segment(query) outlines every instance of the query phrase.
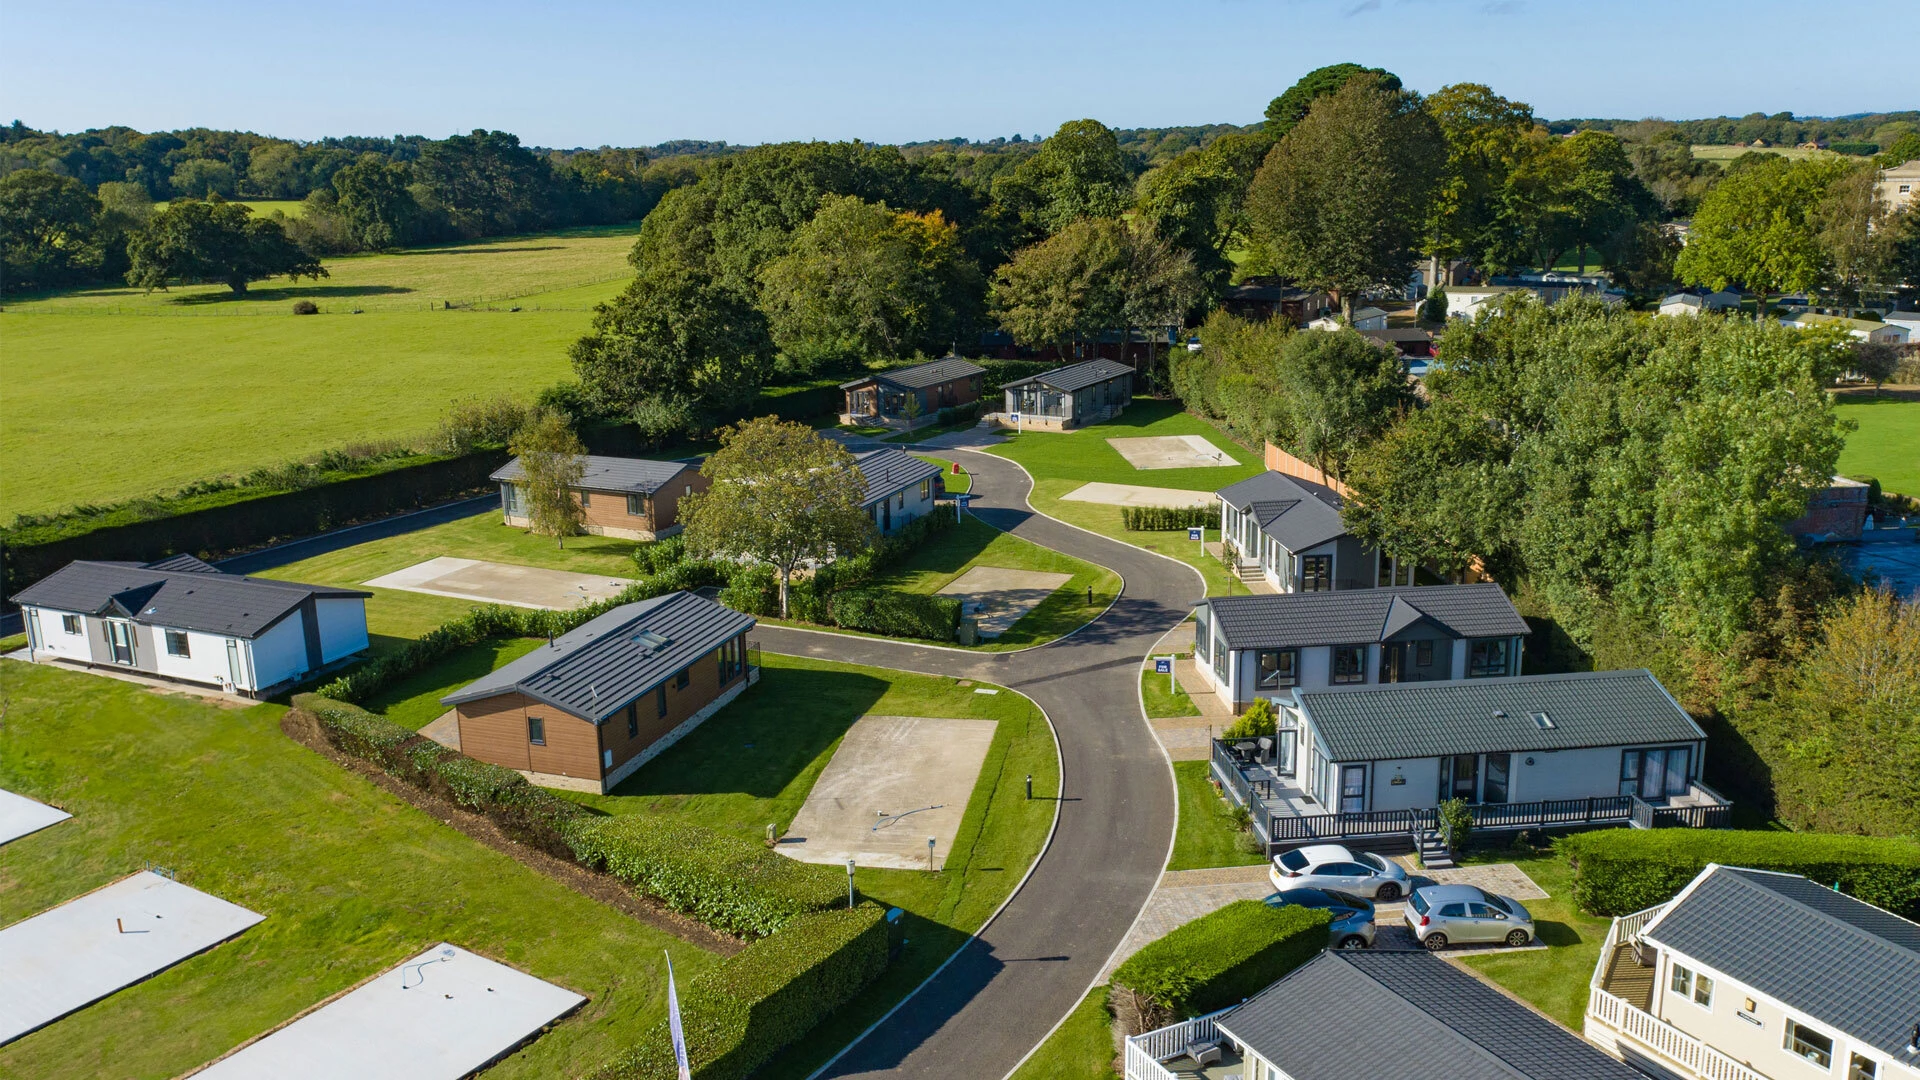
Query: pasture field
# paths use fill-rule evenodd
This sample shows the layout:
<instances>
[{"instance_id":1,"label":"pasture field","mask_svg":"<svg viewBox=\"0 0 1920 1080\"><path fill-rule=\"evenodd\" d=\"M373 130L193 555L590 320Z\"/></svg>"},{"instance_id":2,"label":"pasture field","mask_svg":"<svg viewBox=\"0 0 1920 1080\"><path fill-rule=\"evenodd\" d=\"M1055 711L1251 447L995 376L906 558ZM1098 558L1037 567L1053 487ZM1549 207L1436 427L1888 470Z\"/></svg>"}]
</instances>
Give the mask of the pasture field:
<instances>
[{"instance_id":1,"label":"pasture field","mask_svg":"<svg viewBox=\"0 0 1920 1080\"><path fill-rule=\"evenodd\" d=\"M226 201L239 203L252 208L256 216L265 216L277 211L290 218L301 217L304 212L304 202L300 200L248 199L231 199ZM156 209L164 207L167 203L158 203Z\"/></svg>"},{"instance_id":2,"label":"pasture field","mask_svg":"<svg viewBox=\"0 0 1920 1080\"><path fill-rule=\"evenodd\" d=\"M1812 157L1830 155L1832 151L1789 147L1752 147L1741 145L1693 145L1690 149L1695 159L1719 162L1723 165L1746 153L1753 152L1779 155L1794 160L1801 160Z\"/></svg>"},{"instance_id":3,"label":"pasture field","mask_svg":"<svg viewBox=\"0 0 1920 1080\"><path fill-rule=\"evenodd\" d=\"M0 404L0 519L166 491L196 480L239 472L355 442L417 437L431 430L451 401L463 397L534 393L568 375L567 349L589 326L592 306L623 288L633 231L601 229L329 260L329 279L259 282L244 298L220 286L196 286L146 294L134 289L88 289L10 301L0 315L0 356L8 373ZM312 299L321 315L292 317L291 304Z\"/></svg>"},{"instance_id":4,"label":"pasture field","mask_svg":"<svg viewBox=\"0 0 1920 1080\"><path fill-rule=\"evenodd\" d=\"M1839 473L1853 477L1873 477L1879 479L1883 490L1920 498L1920 394L1899 399L1890 396L1874 397L1847 395L1839 399L1835 410L1844 418L1856 421L1859 429L1849 434L1839 460Z\"/></svg>"}]
</instances>

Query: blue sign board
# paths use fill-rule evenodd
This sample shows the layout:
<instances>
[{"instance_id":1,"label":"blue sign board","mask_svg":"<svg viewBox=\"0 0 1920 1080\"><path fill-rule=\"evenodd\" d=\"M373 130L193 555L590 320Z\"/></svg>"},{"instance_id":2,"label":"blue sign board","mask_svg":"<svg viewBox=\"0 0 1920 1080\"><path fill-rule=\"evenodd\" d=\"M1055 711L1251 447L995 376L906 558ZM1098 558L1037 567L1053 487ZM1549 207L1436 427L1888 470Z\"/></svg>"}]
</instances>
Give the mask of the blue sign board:
<instances>
[{"instance_id":1,"label":"blue sign board","mask_svg":"<svg viewBox=\"0 0 1920 1080\"><path fill-rule=\"evenodd\" d=\"M1202 541L1204 529L1200 527L1189 527L1187 531L1187 539L1194 541Z\"/></svg>"},{"instance_id":2,"label":"blue sign board","mask_svg":"<svg viewBox=\"0 0 1920 1080\"><path fill-rule=\"evenodd\" d=\"M1172 670L1173 662L1171 657L1157 657L1153 660L1155 665L1154 670L1154 674L1171 674Z\"/></svg>"}]
</instances>

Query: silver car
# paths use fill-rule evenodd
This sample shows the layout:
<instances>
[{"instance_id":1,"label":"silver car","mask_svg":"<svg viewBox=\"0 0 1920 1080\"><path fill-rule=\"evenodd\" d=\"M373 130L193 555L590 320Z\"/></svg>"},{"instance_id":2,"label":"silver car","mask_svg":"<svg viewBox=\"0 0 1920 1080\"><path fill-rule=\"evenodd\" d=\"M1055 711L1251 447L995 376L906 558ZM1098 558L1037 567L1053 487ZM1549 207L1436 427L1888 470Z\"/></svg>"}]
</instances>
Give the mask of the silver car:
<instances>
[{"instance_id":1,"label":"silver car","mask_svg":"<svg viewBox=\"0 0 1920 1080\"><path fill-rule=\"evenodd\" d=\"M1269 877L1275 888L1282 891L1303 888L1329 889L1379 901L1394 901L1408 892L1408 873L1399 864L1369 852L1353 852L1341 845L1323 844L1298 848L1273 856Z\"/></svg>"},{"instance_id":2,"label":"silver car","mask_svg":"<svg viewBox=\"0 0 1920 1080\"><path fill-rule=\"evenodd\" d=\"M1435 885L1414 890L1403 910L1410 930L1425 948L1436 951L1452 944L1481 943L1503 943L1512 947L1524 946L1536 938L1534 923L1528 910L1516 900L1490 893L1471 885Z\"/></svg>"}]
</instances>

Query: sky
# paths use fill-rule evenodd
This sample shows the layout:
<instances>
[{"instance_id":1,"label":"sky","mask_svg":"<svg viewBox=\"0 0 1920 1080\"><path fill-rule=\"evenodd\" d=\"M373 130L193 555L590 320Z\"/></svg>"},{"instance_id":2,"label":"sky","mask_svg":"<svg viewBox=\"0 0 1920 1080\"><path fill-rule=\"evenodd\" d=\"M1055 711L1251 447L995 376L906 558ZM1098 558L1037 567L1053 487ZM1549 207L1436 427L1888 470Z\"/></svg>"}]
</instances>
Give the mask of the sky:
<instances>
[{"instance_id":1,"label":"sky","mask_svg":"<svg viewBox=\"0 0 1920 1080\"><path fill-rule=\"evenodd\" d=\"M1346 60L1391 70L1416 91L1469 80L1531 104L1540 118L1744 115L1753 111L1821 115L1920 108L1911 70L1898 63L1862 63L1874 32L1920 34L1911 0L1858 0L1822 18L1802 3L1489 0L1248 0L954 3L719 0L674 3L311 1L237 4L7 1L0 9L0 118L64 132L117 124L149 131L201 126L307 140L330 135L450 134L482 127L506 130L539 147L651 145L681 137L751 144L798 139L862 139L879 142L1049 134L1062 122L1089 116L1118 128L1259 121L1267 102L1309 69Z\"/></svg>"}]
</instances>

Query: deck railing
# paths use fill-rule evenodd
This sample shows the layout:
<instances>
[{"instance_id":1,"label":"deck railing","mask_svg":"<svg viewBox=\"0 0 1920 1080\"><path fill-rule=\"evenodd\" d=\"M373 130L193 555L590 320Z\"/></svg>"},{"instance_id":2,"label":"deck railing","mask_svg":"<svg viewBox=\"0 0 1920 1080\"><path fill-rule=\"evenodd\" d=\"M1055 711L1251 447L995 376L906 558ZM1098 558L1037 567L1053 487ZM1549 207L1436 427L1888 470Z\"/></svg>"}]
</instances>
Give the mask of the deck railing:
<instances>
[{"instance_id":1,"label":"deck railing","mask_svg":"<svg viewBox=\"0 0 1920 1080\"><path fill-rule=\"evenodd\" d=\"M1633 942L1643 928L1655 917L1667 908L1667 904L1663 903L1613 919L1603 943L1590 984L1591 989L1606 990L1606 977L1616 946Z\"/></svg>"},{"instance_id":2,"label":"deck railing","mask_svg":"<svg viewBox=\"0 0 1920 1080\"><path fill-rule=\"evenodd\" d=\"M1127 1038L1125 1054L1125 1080L1173 1080L1174 1074L1160 1063L1182 1055L1191 1044L1212 1042L1221 1038L1215 1020L1228 1010L1222 1010Z\"/></svg>"},{"instance_id":3,"label":"deck railing","mask_svg":"<svg viewBox=\"0 0 1920 1080\"><path fill-rule=\"evenodd\" d=\"M1674 1071L1683 1071L1703 1080L1768 1080L1764 1076L1671 1025L1598 987L1591 987L1586 1017L1589 1028L1597 1024L1607 1029L1605 1033L1587 1032L1589 1040L1644 1056L1649 1052ZM1623 1036L1635 1045L1625 1047L1620 1045Z\"/></svg>"}]
</instances>

